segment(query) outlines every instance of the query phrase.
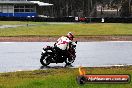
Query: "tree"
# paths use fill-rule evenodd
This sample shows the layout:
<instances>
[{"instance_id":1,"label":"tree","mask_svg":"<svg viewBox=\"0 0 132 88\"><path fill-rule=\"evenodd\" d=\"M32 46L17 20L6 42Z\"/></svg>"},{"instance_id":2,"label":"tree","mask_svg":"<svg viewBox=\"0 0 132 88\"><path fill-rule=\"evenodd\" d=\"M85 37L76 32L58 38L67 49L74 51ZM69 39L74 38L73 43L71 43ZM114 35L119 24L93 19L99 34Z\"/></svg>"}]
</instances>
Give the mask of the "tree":
<instances>
[{"instance_id":1,"label":"tree","mask_svg":"<svg viewBox=\"0 0 132 88\"><path fill-rule=\"evenodd\" d=\"M129 5L129 0L122 0L121 6L121 10L120 13L121 11L121 16L124 17L129 17L130 16Z\"/></svg>"}]
</instances>

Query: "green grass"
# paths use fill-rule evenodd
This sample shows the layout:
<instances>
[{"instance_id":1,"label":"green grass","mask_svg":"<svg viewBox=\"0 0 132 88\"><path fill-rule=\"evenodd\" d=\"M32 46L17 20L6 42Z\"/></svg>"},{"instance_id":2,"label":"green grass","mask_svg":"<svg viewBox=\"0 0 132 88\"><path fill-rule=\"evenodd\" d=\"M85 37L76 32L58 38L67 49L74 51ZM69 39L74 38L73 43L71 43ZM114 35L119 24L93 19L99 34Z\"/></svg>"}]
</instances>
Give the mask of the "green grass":
<instances>
[{"instance_id":1,"label":"green grass","mask_svg":"<svg viewBox=\"0 0 132 88\"><path fill-rule=\"evenodd\" d=\"M36 22L24 21L0 21L0 25L14 25L25 24L29 23L30 24L45 24L41 22Z\"/></svg>"},{"instance_id":2,"label":"green grass","mask_svg":"<svg viewBox=\"0 0 132 88\"><path fill-rule=\"evenodd\" d=\"M77 84L76 79L77 76L79 75L77 67L76 69L72 68L61 68L59 69L54 69L44 70L28 71L16 72L4 73L0 73L0 88L130 88L132 87L132 83L128 84L87 84L81 85ZM116 67L98 68L86 68L87 74L130 74L132 77L132 66L129 66L125 67Z\"/></svg>"},{"instance_id":3,"label":"green grass","mask_svg":"<svg viewBox=\"0 0 132 88\"><path fill-rule=\"evenodd\" d=\"M10 25L21 24L25 24L25 22L17 21L0 21L0 25Z\"/></svg>"},{"instance_id":4,"label":"green grass","mask_svg":"<svg viewBox=\"0 0 132 88\"><path fill-rule=\"evenodd\" d=\"M67 32L71 31L72 32L78 37L82 36L97 35L132 35L132 24L115 23L94 23L88 24L90 23L83 24L85 23L69 24L51 24L44 22L20 22L14 21L8 22L2 21L2 22L0 21L1 26L3 24L28 24L26 23L31 24L37 24L34 26L29 26L13 28L0 29L0 36L50 36L52 37L59 36L67 34Z\"/></svg>"}]
</instances>

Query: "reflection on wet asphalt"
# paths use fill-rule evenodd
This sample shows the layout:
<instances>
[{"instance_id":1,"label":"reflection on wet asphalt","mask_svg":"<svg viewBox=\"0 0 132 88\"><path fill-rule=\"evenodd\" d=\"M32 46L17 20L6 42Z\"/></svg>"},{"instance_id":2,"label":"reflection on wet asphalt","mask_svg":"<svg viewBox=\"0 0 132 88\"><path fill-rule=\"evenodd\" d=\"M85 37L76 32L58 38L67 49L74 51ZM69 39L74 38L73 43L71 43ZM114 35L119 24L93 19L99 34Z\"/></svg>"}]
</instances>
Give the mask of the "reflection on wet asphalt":
<instances>
[{"instance_id":1,"label":"reflection on wet asphalt","mask_svg":"<svg viewBox=\"0 0 132 88\"><path fill-rule=\"evenodd\" d=\"M48 69L52 68L56 69L63 68L73 67L75 66L70 65L66 65L62 66L64 65L60 66L52 66L48 65L50 66L40 66L40 69Z\"/></svg>"},{"instance_id":2,"label":"reflection on wet asphalt","mask_svg":"<svg viewBox=\"0 0 132 88\"><path fill-rule=\"evenodd\" d=\"M132 58L131 60L132 54L132 42L126 41L115 41L117 42L109 41L106 42L79 42L77 45L76 53L77 57L74 63L73 63L71 67L87 66L91 67L106 66L121 64L129 65L132 64ZM50 64L49 67L42 67L42 66L39 61L40 59L41 51L43 47L44 46L48 45L52 45L55 43L53 42L0 42L0 72L8 72L13 71L30 70L43 69L56 68L65 68L65 63L53 64L55 63Z\"/></svg>"}]
</instances>

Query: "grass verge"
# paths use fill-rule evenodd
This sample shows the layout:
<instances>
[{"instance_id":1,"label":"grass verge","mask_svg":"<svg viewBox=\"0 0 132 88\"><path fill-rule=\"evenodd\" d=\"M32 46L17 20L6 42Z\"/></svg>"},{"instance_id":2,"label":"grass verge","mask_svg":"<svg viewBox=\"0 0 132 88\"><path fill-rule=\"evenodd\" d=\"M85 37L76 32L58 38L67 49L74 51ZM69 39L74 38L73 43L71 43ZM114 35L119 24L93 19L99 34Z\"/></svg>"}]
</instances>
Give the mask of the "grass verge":
<instances>
[{"instance_id":1,"label":"grass verge","mask_svg":"<svg viewBox=\"0 0 132 88\"><path fill-rule=\"evenodd\" d=\"M128 84L89 84L81 85L77 84L76 79L76 78L79 74L78 69L76 68L61 68L57 69L51 69L45 70L27 71L16 72L4 73L0 73L0 88L130 88L132 87L132 83ZM132 66L128 66L124 67L91 67L86 68L87 74L130 74L132 77Z\"/></svg>"},{"instance_id":2,"label":"grass verge","mask_svg":"<svg viewBox=\"0 0 132 88\"><path fill-rule=\"evenodd\" d=\"M132 24L115 23L91 23L93 24L85 23L87 24L83 23L67 24L52 24L44 22L26 22L12 21L14 22L10 21L10 22L9 22L4 21L0 22L1 25L10 24L12 25L17 24L15 25L20 24L35 24L35 26L25 26L13 28L0 29L0 36L6 36L4 37L9 36L49 36L53 37L68 34L66 33L70 31L74 33L76 37L84 36L95 35L132 35Z\"/></svg>"}]
</instances>

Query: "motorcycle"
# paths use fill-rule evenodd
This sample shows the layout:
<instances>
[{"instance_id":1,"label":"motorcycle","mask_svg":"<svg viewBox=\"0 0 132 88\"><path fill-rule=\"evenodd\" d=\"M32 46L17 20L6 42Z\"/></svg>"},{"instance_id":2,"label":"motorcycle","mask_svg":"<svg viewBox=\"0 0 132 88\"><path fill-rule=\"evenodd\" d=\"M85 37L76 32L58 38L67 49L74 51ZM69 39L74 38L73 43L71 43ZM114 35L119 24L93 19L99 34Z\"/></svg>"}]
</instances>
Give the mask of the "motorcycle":
<instances>
[{"instance_id":1,"label":"motorcycle","mask_svg":"<svg viewBox=\"0 0 132 88\"><path fill-rule=\"evenodd\" d=\"M74 61L76 57L76 52L75 52L77 41L74 43L70 43L69 45L69 49L67 50L61 50L58 48L54 46L52 47L53 46L48 46L44 48L43 49L41 55L40 62L43 66L47 66L51 63L57 63L55 64L60 63L61 63L65 62L67 66L68 65L71 65Z\"/></svg>"}]
</instances>

